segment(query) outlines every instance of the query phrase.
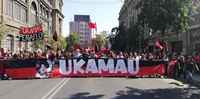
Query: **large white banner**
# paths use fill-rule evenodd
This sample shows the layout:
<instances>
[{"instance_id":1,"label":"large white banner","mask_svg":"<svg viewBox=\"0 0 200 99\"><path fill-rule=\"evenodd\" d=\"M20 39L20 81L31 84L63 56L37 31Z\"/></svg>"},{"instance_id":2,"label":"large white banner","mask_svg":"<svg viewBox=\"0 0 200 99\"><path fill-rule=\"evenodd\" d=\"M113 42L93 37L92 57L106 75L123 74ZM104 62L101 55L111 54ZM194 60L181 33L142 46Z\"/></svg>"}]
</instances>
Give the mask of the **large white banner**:
<instances>
[{"instance_id":1,"label":"large white banner","mask_svg":"<svg viewBox=\"0 0 200 99\"><path fill-rule=\"evenodd\" d=\"M123 74L136 75L139 71L139 60L123 59L86 59L88 60L80 59L70 59L66 60L59 60L59 70L62 75L78 75L82 74L86 75L88 74L105 75L110 75Z\"/></svg>"}]
</instances>

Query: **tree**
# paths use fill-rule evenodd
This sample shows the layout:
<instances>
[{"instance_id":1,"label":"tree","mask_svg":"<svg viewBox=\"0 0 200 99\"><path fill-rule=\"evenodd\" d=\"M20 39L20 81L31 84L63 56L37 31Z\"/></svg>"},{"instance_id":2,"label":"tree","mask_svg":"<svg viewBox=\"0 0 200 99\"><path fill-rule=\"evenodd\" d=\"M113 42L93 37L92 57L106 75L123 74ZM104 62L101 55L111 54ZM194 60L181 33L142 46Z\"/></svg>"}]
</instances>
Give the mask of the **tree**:
<instances>
[{"instance_id":1,"label":"tree","mask_svg":"<svg viewBox=\"0 0 200 99\"><path fill-rule=\"evenodd\" d=\"M100 33L102 34L96 34L96 38L93 39L95 40L93 40L95 44L98 48L101 48L106 46L107 38L106 34L104 33Z\"/></svg>"},{"instance_id":2,"label":"tree","mask_svg":"<svg viewBox=\"0 0 200 99\"><path fill-rule=\"evenodd\" d=\"M116 30L116 33L114 37L115 38L109 39L112 40L112 50L119 51L125 51L126 45L127 36L125 35L127 35L127 31L126 31L124 26L121 24L120 24L119 28L114 28L113 31Z\"/></svg>"},{"instance_id":3,"label":"tree","mask_svg":"<svg viewBox=\"0 0 200 99\"><path fill-rule=\"evenodd\" d=\"M138 8L141 8L141 12L139 16L139 20L141 24L144 24L148 26L148 28L152 29L154 34L155 33L158 32L165 33L170 30L170 31L179 32L183 32L187 31L188 27L189 17L189 9L190 11L192 1L190 0L141 0L140 7Z\"/></svg>"},{"instance_id":4,"label":"tree","mask_svg":"<svg viewBox=\"0 0 200 99\"><path fill-rule=\"evenodd\" d=\"M133 23L130 25L130 27L127 32L126 37L127 41L126 39L126 49L124 50L129 51L135 51L140 49L142 41L143 41L142 38L142 32L143 34L142 29L140 25L136 23L137 24Z\"/></svg>"},{"instance_id":5,"label":"tree","mask_svg":"<svg viewBox=\"0 0 200 99\"><path fill-rule=\"evenodd\" d=\"M45 45L44 40L36 40L35 42L34 40L33 46L35 50L40 49L44 49ZM47 39L45 38L49 39L48 32L47 31L43 33L44 38ZM48 42L48 41L47 40L47 42Z\"/></svg>"},{"instance_id":6,"label":"tree","mask_svg":"<svg viewBox=\"0 0 200 99\"><path fill-rule=\"evenodd\" d=\"M79 38L78 33L72 33L69 35L70 36L66 38L68 42L69 46L70 47L76 44L78 44L79 40Z\"/></svg>"},{"instance_id":7,"label":"tree","mask_svg":"<svg viewBox=\"0 0 200 99\"><path fill-rule=\"evenodd\" d=\"M110 40L112 41L112 49L118 51L131 51L140 50L145 47L144 33L149 33L151 30L151 33L159 33L163 34L169 32L176 32L178 33L187 31L189 22L190 11L193 11L192 5L192 1L190 0L141 0L139 4L136 7L140 12L139 16L138 14L138 19L136 23L134 22L129 22L131 23L129 29L127 29L123 26L123 22L118 28L114 28L111 30L117 34L110 36Z\"/></svg>"},{"instance_id":8,"label":"tree","mask_svg":"<svg viewBox=\"0 0 200 99\"><path fill-rule=\"evenodd\" d=\"M59 36L61 37L58 37L58 48L61 49L66 49L67 47L67 43L66 38L63 37L63 36Z\"/></svg>"},{"instance_id":9,"label":"tree","mask_svg":"<svg viewBox=\"0 0 200 99\"><path fill-rule=\"evenodd\" d=\"M112 28L111 32L114 36L115 33L115 35L119 33L119 27L115 27L113 28Z\"/></svg>"},{"instance_id":10,"label":"tree","mask_svg":"<svg viewBox=\"0 0 200 99\"><path fill-rule=\"evenodd\" d=\"M54 40L54 38L50 36L50 38L48 35L47 39L48 37L48 42L47 46L48 46L52 47L50 48L54 50L59 50L64 49L64 51L67 47L67 43L66 38L62 36L58 36L57 39L57 41Z\"/></svg>"},{"instance_id":11,"label":"tree","mask_svg":"<svg viewBox=\"0 0 200 99\"><path fill-rule=\"evenodd\" d=\"M43 40L37 40L33 43L35 44L33 45L35 50L39 49L43 49L44 48L44 44Z\"/></svg>"},{"instance_id":12,"label":"tree","mask_svg":"<svg viewBox=\"0 0 200 99\"><path fill-rule=\"evenodd\" d=\"M112 49L112 45L113 46L115 42L115 38L118 33L119 35L119 27L115 27L111 29L111 33L112 34L108 35L108 39L111 45L111 49Z\"/></svg>"}]
</instances>

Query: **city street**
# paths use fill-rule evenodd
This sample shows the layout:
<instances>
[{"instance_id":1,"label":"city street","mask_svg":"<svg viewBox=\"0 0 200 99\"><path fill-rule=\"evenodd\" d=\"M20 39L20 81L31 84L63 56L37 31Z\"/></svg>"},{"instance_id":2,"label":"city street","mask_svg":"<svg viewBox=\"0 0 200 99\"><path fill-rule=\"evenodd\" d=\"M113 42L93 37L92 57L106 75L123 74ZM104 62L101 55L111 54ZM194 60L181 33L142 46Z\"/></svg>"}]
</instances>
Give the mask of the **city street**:
<instances>
[{"instance_id":1,"label":"city street","mask_svg":"<svg viewBox=\"0 0 200 99\"><path fill-rule=\"evenodd\" d=\"M53 79L31 80L18 80L0 81L0 99L200 99L200 89L190 86L186 85L180 86L179 82L174 80L168 79L141 78L137 79L133 78L64 78L62 79Z\"/></svg>"},{"instance_id":2,"label":"city street","mask_svg":"<svg viewBox=\"0 0 200 99\"><path fill-rule=\"evenodd\" d=\"M200 99L200 9L200 0L0 0L0 99Z\"/></svg>"}]
</instances>

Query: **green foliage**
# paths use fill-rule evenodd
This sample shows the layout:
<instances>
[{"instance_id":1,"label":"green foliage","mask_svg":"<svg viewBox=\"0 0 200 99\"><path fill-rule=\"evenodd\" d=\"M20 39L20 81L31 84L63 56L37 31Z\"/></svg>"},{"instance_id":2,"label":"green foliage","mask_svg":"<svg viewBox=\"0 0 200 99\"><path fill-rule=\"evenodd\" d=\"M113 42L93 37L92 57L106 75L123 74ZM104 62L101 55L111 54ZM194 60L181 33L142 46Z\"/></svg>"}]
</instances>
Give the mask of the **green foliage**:
<instances>
[{"instance_id":1,"label":"green foliage","mask_svg":"<svg viewBox=\"0 0 200 99\"><path fill-rule=\"evenodd\" d=\"M67 39L69 47L70 47L78 43L79 42L79 38L78 33L72 33L68 36L70 37L67 37Z\"/></svg>"},{"instance_id":2,"label":"green foliage","mask_svg":"<svg viewBox=\"0 0 200 99\"><path fill-rule=\"evenodd\" d=\"M67 42L65 38L61 36L58 37L58 41L57 42L53 40L53 37L49 36L48 37L48 32L44 32L44 39L47 39L48 46L49 46L53 49L55 50L60 49L66 49L67 45ZM44 49L45 47L45 45L44 40L38 40L34 42L34 48L37 49Z\"/></svg>"},{"instance_id":3,"label":"green foliage","mask_svg":"<svg viewBox=\"0 0 200 99\"><path fill-rule=\"evenodd\" d=\"M53 40L53 37L48 37L48 44L52 49L56 51L56 50L60 49L59 50L68 48L67 47L67 43L66 38L62 37L64 36L59 36L58 39L58 41Z\"/></svg>"},{"instance_id":4,"label":"green foliage","mask_svg":"<svg viewBox=\"0 0 200 99\"><path fill-rule=\"evenodd\" d=\"M44 49L44 47L45 45L43 40L36 40L33 44L33 46L35 50L40 49ZM43 34L44 36L44 38L49 38L48 33L46 30Z\"/></svg>"},{"instance_id":5,"label":"green foliage","mask_svg":"<svg viewBox=\"0 0 200 99\"><path fill-rule=\"evenodd\" d=\"M44 37L49 37L48 32L46 31L43 33Z\"/></svg>"},{"instance_id":6,"label":"green foliage","mask_svg":"<svg viewBox=\"0 0 200 99\"><path fill-rule=\"evenodd\" d=\"M110 36L110 40L112 45L112 49L118 51L130 51L141 50L144 46L145 42L144 41L144 37L145 33L149 33L151 29L152 34L153 33L161 33L163 34L168 32L168 31L172 32L176 32L178 33L187 31L189 27L189 17L190 13L193 8L191 0L141 0L141 2L135 8L141 11L138 17L137 23L132 22L130 27L127 30L121 23L119 27L120 28L114 28L113 27L112 32L116 32L114 36Z\"/></svg>"},{"instance_id":7,"label":"green foliage","mask_svg":"<svg viewBox=\"0 0 200 99\"><path fill-rule=\"evenodd\" d=\"M66 38L65 38L62 36L61 35L58 39L58 48L61 49L66 49L67 47L67 43Z\"/></svg>"},{"instance_id":8,"label":"green foliage","mask_svg":"<svg viewBox=\"0 0 200 99\"><path fill-rule=\"evenodd\" d=\"M105 47L106 46L107 38L106 34L104 33L100 33L102 34L96 34L96 38L94 40L96 44L98 47L99 48Z\"/></svg>"},{"instance_id":9,"label":"green foliage","mask_svg":"<svg viewBox=\"0 0 200 99\"><path fill-rule=\"evenodd\" d=\"M145 24L146 25L153 30L153 33L158 32L164 33L168 31L169 30L177 32L184 32L188 29L189 15L189 11L191 7L191 0L142 0L140 4L141 8L141 13L139 16L139 20L141 24Z\"/></svg>"},{"instance_id":10,"label":"green foliage","mask_svg":"<svg viewBox=\"0 0 200 99\"><path fill-rule=\"evenodd\" d=\"M139 24L132 24L130 28L129 28L126 37L127 35L126 45L126 49L124 50L128 51L132 51L139 50L140 44L142 40L140 39L142 39L142 35L143 31L141 30L143 30Z\"/></svg>"},{"instance_id":11,"label":"green foliage","mask_svg":"<svg viewBox=\"0 0 200 99\"><path fill-rule=\"evenodd\" d=\"M117 29L116 32L118 34L115 34L115 37L109 40L113 42L111 42L112 44L112 49L118 51L124 51L126 47L127 35L127 31L126 31L124 26L122 25L120 25L118 29L116 28Z\"/></svg>"},{"instance_id":12,"label":"green foliage","mask_svg":"<svg viewBox=\"0 0 200 99\"><path fill-rule=\"evenodd\" d=\"M34 48L35 50L39 49L43 49L44 47L44 45L43 40L36 40L34 43Z\"/></svg>"},{"instance_id":13,"label":"green foliage","mask_svg":"<svg viewBox=\"0 0 200 99\"><path fill-rule=\"evenodd\" d=\"M127 30L124 29L126 28L122 26L124 25L120 25L119 30L119 32L115 35L114 39L109 39L114 41L110 44L112 44L112 49L116 51L132 51L139 50L139 44L142 42L140 42L142 38L140 37L140 33L142 33L142 30L140 25L138 24L131 24L130 28Z\"/></svg>"},{"instance_id":14,"label":"green foliage","mask_svg":"<svg viewBox=\"0 0 200 99\"><path fill-rule=\"evenodd\" d=\"M112 28L111 32L115 34L118 34L119 32L119 28L117 27L113 27L115 28Z\"/></svg>"}]
</instances>

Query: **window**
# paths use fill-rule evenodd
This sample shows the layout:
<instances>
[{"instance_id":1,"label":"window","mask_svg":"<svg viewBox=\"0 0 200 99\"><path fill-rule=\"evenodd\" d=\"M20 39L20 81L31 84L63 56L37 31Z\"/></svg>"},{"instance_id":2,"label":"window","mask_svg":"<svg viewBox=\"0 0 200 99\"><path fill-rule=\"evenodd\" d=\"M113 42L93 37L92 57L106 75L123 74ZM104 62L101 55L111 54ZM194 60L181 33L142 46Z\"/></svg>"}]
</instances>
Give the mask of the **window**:
<instances>
[{"instance_id":1,"label":"window","mask_svg":"<svg viewBox=\"0 0 200 99\"><path fill-rule=\"evenodd\" d=\"M50 4L51 6L52 4L52 0L48 0L48 1Z\"/></svg>"},{"instance_id":2,"label":"window","mask_svg":"<svg viewBox=\"0 0 200 99\"><path fill-rule=\"evenodd\" d=\"M41 4L40 9L40 13L42 17L43 15L43 8Z\"/></svg>"},{"instance_id":3,"label":"window","mask_svg":"<svg viewBox=\"0 0 200 99\"><path fill-rule=\"evenodd\" d=\"M20 4L19 4L15 2L14 5L14 18L18 20L21 20L21 9Z\"/></svg>"},{"instance_id":4,"label":"window","mask_svg":"<svg viewBox=\"0 0 200 99\"><path fill-rule=\"evenodd\" d=\"M48 22L47 22L44 20L42 20L43 26L44 31L48 31Z\"/></svg>"},{"instance_id":5,"label":"window","mask_svg":"<svg viewBox=\"0 0 200 99\"><path fill-rule=\"evenodd\" d=\"M14 37L12 35L8 35L2 40L1 45L2 43L2 48L5 48L6 50L13 51L14 49Z\"/></svg>"},{"instance_id":6,"label":"window","mask_svg":"<svg viewBox=\"0 0 200 99\"><path fill-rule=\"evenodd\" d=\"M46 16L44 17L49 18L49 13L50 12L46 11Z\"/></svg>"},{"instance_id":7,"label":"window","mask_svg":"<svg viewBox=\"0 0 200 99\"><path fill-rule=\"evenodd\" d=\"M62 13L62 4L61 0L60 0L59 5L59 9Z\"/></svg>"},{"instance_id":8,"label":"window","mask_svg":"<svg viewBox=\"0 0 200 99\"><path fill-rule=\"evenodd\" d=\"M26 8L22 7L21 10L21 21L25 23L27 23L27 12Z\"/></svg>"},{"instance_id":9,"label":"window","mask_svg":"<svg viewBox=\"0 0 200 99\"><path fill-rule=\"evenodd\" d=\"M35 3L33 2L31 5L31 17L30 15L31 19L31 25L33 25L37 24L37 8Z\"/></svg>"},{"instance_id":10,"label":"window","mask_svg":"<svg viewBox=\"0 0 200 99\"><path fill-rule=\"evenodd\" d=\"M61 34L62 30L62 19L59 19L59 31Z\"/></svg>"},{"instance_id":11,"label":"window","mask_svg":"<svg viewBox=\"0 0 200 99\"><path fill-rule=\"evenodd\" d=\"M5 14L12 17L13 15L13 0L5 0L6 2Z\"/></svg>"},{"instance_id":12,"label":"window","mask_svg":"<svg viewBox=\"0 0 200 99\"><path fill-rule=\"evenodd\" d=\"M28 1L26 0L21 0L25 3Z\"/></svg>"},{"instance_id":13,"label":"window","mask_svg":"<svg viewBox=\"0 0 200 99\"><path fill-rule=\"evenodd\" d=\"M45 12L46 14L45 9L43 6L43 11L42 14L44 18L45 16Z\"/></svg>"}]
</instances>

